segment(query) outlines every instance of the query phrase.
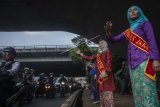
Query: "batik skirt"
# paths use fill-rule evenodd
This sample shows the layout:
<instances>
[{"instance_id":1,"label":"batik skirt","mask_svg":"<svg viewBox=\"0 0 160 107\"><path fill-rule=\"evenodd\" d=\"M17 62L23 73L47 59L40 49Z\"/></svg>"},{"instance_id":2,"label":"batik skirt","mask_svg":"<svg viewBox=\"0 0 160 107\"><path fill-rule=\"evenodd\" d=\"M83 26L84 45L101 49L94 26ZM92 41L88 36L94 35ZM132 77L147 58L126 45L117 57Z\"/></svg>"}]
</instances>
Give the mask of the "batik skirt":
<instances>
[{"instance_id":1,"label":"batik skirt","mask_svg":"<svg viewBox=\"0 0 160 107\"><path fill-rule=\"evenodd\" d=\"M149 78L144 74L144 69L145 71L147 61L144 61L133 69L130 69L130 75L132 86L133 93L134 99L135 107L160 107L157 95L156 81L152 80Z\"/></svg>"},{"instance_id":2,"label":"batik skirt","mask_svg":"<svg viewBox=\"0 0 160 107\"><path fill-rule=\"evenodd\" d=\"M114 96L114 95L113 91L101 91L100 94L100 101L101 107L115 107Z\"/></svg>"}]
</instances>

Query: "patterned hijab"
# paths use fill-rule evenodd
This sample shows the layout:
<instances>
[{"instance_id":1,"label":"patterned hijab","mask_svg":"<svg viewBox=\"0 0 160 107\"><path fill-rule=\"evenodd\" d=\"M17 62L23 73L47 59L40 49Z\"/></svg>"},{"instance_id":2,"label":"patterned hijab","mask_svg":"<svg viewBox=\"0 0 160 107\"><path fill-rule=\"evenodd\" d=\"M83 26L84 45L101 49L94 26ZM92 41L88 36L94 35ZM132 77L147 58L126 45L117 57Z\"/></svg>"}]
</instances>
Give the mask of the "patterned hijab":
<instances>
[{"instance_id":1,"label":"patterned hijab","mask_svg":"<svg viewBox=\"0 0 160 107\"><path fill-rule=\"evenodd\" d=\"M148 20L146 16L144 14L142 10L137 6L132 6L128 9L127 13L127 17L130 25L131 30L133 30L138 26L140 22L145 21L147 21ZM130 19L129 13L131 8L134 8L132 7L137 8L139 15L139 17L138 18L134 20Z\"/></svg>"}]
</instances>

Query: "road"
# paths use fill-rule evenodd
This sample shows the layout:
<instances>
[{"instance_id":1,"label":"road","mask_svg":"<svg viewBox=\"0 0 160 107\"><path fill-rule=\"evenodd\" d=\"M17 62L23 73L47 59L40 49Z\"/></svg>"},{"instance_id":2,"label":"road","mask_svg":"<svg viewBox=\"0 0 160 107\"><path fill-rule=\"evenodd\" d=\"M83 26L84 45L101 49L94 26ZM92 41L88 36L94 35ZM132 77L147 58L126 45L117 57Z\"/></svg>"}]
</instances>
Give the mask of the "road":
<instances>
[{"instance_id":1,"label":"road","mask_svg":"<svg viewBox=\"0 0 160 107\"><path fill-rule=\"evenodd\" d=\"M45 97L43 98L35 98L32 102L28 104L24 104L24 106L22 107L59 107L62 103L66 102L65 101L69 96L69 94L62 98L58 95L60 94L58 94L53 98L46 99Z\"/></svg>"}]
</instances>

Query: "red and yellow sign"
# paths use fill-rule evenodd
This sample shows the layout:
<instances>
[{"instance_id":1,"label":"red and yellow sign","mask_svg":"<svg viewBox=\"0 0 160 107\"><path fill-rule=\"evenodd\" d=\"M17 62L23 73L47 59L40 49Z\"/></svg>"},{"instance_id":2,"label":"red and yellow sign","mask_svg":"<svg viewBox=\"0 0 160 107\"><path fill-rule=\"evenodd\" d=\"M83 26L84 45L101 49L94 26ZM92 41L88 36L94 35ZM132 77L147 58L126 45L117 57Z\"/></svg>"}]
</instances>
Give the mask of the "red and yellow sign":
<instances>
[{"instance_id":1,"label":"red and yellow sign","mask_svg":"<svg viewBox=\"0 0 160 107\"><path fill-rule=\"evenodd\" d=\"M131 43L138 48L149 54L149 48L147 42L142 38L131 30L132 29L128 29L123 32L125 36L130 42ZM148 58L147 65L146 63L146 68L144 72L146 76L147 76L153 80L157 80L155 79L156 75L156 72L153 70L152 65L153 61Z\"/></svg>"},{"instance_id":2,"label":"red and yellow sign","mask_svg":"<svg viewBox=\"0 0 160 107\"><path fill-rule=\"evenodd\" d=\"M105 69L103 64L100 58L100 54L97 54L96 62L97 62L98 69L101 75L102 72L105 72ZM107 78L108 77L103 77L105 78L98 78L98 83L102 84Z\"/></svg>"}]
</instances>

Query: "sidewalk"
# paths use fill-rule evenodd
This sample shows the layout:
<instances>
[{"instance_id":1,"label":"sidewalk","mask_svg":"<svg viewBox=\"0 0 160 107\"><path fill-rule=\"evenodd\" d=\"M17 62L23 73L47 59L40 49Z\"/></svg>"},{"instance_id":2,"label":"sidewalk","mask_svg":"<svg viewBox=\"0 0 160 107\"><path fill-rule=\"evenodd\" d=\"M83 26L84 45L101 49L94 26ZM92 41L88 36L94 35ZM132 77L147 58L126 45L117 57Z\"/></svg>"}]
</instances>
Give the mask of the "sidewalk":
<instances>
[{"instance_id":1,"label":"sidewalk","mask_svg":"<svg viewBox=\"0 0 160 107\"><path fill-rule=\"evenodd\" d=\"M134 104L132 96L124 96L117 94L116 93L115 98L116 107L134 107ZM100 107L100 104L93 104L93 99L92 101L89 95L89 90L84 90L83 93L82 97L83 103L83 107Z\"/></svg>"}]
</instances>

